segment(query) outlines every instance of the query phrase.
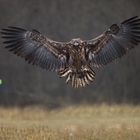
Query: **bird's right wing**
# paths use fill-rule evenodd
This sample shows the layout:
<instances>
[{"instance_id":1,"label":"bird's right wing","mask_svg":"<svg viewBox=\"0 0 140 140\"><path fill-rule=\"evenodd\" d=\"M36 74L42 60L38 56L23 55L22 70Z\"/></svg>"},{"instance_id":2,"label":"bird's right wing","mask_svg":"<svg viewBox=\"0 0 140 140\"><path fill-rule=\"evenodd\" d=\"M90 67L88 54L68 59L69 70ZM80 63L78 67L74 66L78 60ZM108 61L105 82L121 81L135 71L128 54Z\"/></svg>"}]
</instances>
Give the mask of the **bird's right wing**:
<instances>
[{"instance_id":1,"label":"bird's right wing","mask_svg":"<svg viewBox=\"0 0 140 140\"><path fill-rule=\"evenodd\" d=\"M19 56L23 57L27 61L32 64L37 65L38 65L41 67L51 71L55 70L59 70L59 69L64 67L67 65L66 58L67 51L66 44L64 43L54 41L48 38L37 31L36 30L28 31L24 29L16 27L9 27L6 29L2 29L1 34L2 32L2 39L3 37L5 39L4 43L7 44L6 47L8 49Z\"/></svg>"}]
</instances>

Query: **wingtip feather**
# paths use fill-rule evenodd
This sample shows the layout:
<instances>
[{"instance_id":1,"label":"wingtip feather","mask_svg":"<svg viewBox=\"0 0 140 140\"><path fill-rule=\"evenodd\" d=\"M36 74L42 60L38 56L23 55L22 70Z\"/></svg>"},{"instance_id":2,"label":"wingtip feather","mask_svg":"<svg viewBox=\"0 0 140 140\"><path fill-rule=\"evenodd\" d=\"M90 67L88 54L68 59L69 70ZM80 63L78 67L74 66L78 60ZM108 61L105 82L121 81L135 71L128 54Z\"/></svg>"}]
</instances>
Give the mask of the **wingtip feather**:
<instances>
[{"instance_id":1,"label":"wingtip feather","mask_svg":"<svg viewBox=\"0 0 140 140\"><path fill-rule=\"evenodd\" d=\"M130 18L123 21L121 24L125 24L133 22L137 22L140 21L140 20L139 16L134 16Z\"/></svg>"}]
</instances>

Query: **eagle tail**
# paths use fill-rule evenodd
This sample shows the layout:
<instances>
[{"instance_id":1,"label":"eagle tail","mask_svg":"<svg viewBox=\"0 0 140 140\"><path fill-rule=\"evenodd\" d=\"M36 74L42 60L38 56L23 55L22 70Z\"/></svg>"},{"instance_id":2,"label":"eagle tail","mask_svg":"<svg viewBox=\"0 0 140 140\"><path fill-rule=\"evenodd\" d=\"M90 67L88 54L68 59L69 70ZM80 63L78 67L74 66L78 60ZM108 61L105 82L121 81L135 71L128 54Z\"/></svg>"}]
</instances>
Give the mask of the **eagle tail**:
<instances>
[{"instance_id":1,"label":"eagle tail","mask_svg":"<svg viewBox=\"0 0 140 140\"><path fill-rule=\"evenodd\" d=\"M95 77L95 73L90 67L86 66L82 68L80 69L82 70L78 70L78 71L69 67L64 69L59 70L58 75L59 73L60 77L66 77L66 83L70 83L72 86L73 87L75 88L84 87L87 85L89 85L93 80L94 82Z\"/></svg>"}]
</instances>

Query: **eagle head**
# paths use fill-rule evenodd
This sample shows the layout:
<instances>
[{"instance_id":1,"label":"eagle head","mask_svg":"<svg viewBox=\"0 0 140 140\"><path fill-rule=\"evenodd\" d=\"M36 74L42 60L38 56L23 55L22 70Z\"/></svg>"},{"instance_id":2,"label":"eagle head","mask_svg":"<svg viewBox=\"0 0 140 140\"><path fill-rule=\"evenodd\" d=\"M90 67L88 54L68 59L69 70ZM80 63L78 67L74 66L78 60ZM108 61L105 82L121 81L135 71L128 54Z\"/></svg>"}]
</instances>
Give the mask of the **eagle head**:
<instances>
[{"instance_id":1,"label":"eagle head","mask_svg":"<svg viewBox=\"0 0 140 140\"><path fill-rule=\"evenodd\" d=\"M83 42L80 38L75 38L77 39L72 39L70 42L72 45L77 47L81 45Z\"/></svg>"}]
</instances>

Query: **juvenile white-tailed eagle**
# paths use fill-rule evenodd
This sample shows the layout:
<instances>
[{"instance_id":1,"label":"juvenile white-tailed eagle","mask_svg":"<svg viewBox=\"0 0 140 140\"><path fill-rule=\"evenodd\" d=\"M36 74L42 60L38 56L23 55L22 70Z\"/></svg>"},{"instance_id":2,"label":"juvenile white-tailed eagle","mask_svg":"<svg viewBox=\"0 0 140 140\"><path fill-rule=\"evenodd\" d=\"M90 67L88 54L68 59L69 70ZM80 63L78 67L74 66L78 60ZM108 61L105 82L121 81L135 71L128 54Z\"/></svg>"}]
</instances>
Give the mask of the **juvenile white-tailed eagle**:
<instances>
[{"instance_id":1,"label":"juvenile white-tailed eagle","mask_svg":"<svg viewBox=\"0 0 140 140\"><path fill-rule=\"evenodd\" d=\"M52 71L56 71L60 77L66 77L66 83L70 83L73 87L77 88L80 87L84 87L95 79L95 73L93 68L102 66L107 64L119 57L122 57L126 52L140 43L140 18L136 16L122 22L119 24L113 24L108 30L104 32L99 36L93 39L89 40L73 39L69 42L60 42L54 41L41 34L41 33L35 30L28 31L24 29L16 27L11 27L11 26L6 29L2 29L1 33L3 38L5 39L4 43L7 43L6 48L19 56L25 58L25 60L34 65L38 65L44 69Z\"/></svg>"}]
</instances>

